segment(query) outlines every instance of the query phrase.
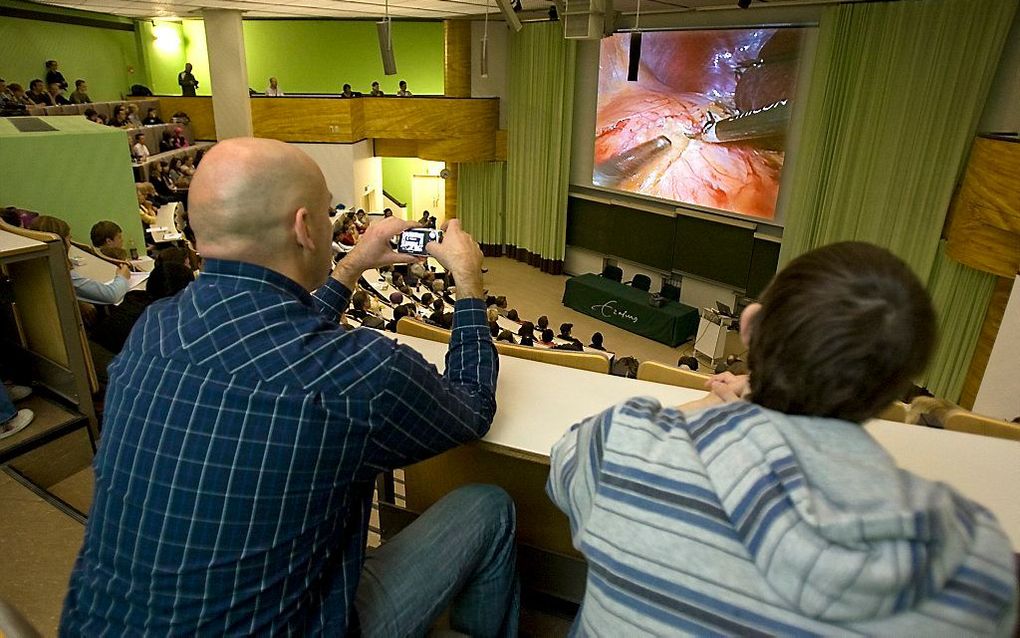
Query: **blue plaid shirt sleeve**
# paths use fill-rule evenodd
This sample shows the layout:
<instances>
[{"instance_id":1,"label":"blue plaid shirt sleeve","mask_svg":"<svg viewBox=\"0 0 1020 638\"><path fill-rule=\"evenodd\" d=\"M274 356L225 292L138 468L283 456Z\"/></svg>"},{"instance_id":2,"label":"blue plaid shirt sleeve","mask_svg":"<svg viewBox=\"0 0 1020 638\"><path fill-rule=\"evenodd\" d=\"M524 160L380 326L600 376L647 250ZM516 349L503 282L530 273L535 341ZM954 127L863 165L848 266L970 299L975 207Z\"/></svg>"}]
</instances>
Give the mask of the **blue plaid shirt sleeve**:
<instances>
[{"instance_id":1,"label":"blue plaid shirt sleeve","mask_svg":"<svg viewBox=\"0 0 1020 638\"><path fill-rule=\"evenodd\" d=\"M463 299L456 302L452 335L446 360L446 373L442 375L416 351L404 345L397 345L387 366L388 375L382 389L372 403L373 422L379 424L371 438L366 456L366 464L378 470L390 469L423 460L464 443L481 438L488 430L496 410L495 390L498 373L498 357L487 326L484 302L478 299Z\"/></svg>"},{"instance_id":2,"label":"blue plaid shirt sleeve","mask_svg":"<svg viewBox=\"0 0 1020 638\"><path fill-rule=\"evenodd\" d=\"M313 302L317 311L331 321L337 321L348 305L352 293L348 288L331 277L329 277L324 285L312 293Z\"/></svg>"}]
</instances>

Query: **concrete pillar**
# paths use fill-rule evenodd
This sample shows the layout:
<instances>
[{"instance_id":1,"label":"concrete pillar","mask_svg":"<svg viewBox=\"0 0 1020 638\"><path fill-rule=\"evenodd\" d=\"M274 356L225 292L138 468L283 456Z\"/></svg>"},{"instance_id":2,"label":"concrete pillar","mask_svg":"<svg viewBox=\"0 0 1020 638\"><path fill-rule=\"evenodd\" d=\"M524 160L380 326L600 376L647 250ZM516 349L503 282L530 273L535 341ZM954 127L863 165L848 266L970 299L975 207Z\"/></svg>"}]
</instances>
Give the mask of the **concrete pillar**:
<instances>
[{"instance_id":1,"label":"concrete pillar","mask_svg":"<svg viewBox=\"0 0 1020 638\"><path fill-rule=\"evenodd\" d=\"M215 124L218 139L253 136L253 129L248 89L248 78L242 22L242 12L238 10L214 9L202 9L205 28Z\"/></svg>"},{"instance_id":2,"label":"concrete pillar","mask_svg":"<svg viewBox=\"0 0 1020 638\"><path fill-rule=\"evenodd\" d=\"M443 24L444 28L444 92L447 97L471 97L471 22L467 20L445 20Z\"/></svg>"}]
</instances>

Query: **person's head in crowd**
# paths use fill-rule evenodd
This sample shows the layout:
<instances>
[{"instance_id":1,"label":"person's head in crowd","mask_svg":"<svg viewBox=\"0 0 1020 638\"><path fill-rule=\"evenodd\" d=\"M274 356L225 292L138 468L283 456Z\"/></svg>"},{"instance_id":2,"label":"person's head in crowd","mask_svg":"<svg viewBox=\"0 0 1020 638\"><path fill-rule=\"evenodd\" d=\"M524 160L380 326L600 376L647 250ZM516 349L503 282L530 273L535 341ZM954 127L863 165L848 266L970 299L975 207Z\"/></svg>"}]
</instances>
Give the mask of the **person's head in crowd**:
<instances>
[{"instance_id":1,"label":"person's head in crowd","mask_svg":"<svg viewBox=\"0 0 1020 638\"><path fill-rule=\"evenodd\" d=\"M590 347L601 350L604 349L604 335L600 332L594 332L591 337Z\"/></svg>"},{"instance_id":2,"label":"person's head in crowd","mask_svg":"<svg viewBox=\"0 0 1020 638\"><path fill-rule=\"evenodd\" d=\"M572 339L571 332L574 324L568 323L563 323L560 327L559 338L571 340Z\"/></svg>"},{"instance_id":3,"label":"person's head in crowd","mask_svg":"<svg viewBox=\"0 0 1020 638\"><path fill-rule=\"evenodd\" d=\"M20 101L25 97L25 91L21 84L16 83L12 83L7 86L7 89L15 99L15 100Z\"/></svg>"},{"instance_id":4,"label":"person's head in crowd","mask_svg":"<svg viewBox=\"0 0 1020 638\"><path fill-rule=\"evenodd\" d=\"M137 117L138 109L138 105L132 102L127 104L127 110L129 118L132 116Z\"/></svg>"},{"instance_id":5,"label":"person's head in crowd","mask_svg":"<svg viewBox=\"0 0 1020 638\"><path fill-rule=\"evenodd\" d=\"M437 225L437 218L434 216L430 216L428 222L428 227L431 228L435 229Z\"/></svg>"},{"instance_id":6,"label":"person's head in crowd","mask_svg":"<svg viewBox=\"0 0 1020 638\"><path fill-rule=\"evenodd\" d=\"M427 211L423 211L422 217L419 219L419 223L424 224L422 225L426 224L430 216L429 211L425 210Z\"/></svg>"},{"instance_id":7,"label":"person's head in crowd","mask_svg":"<svg viewBox=\"0 0 1020 638\"><path fill-rule=\"evenodd\" d=\"M388 218L393 216L393 212L391 208L385 208L383 211L383 216L384 218Z\"/></svg>"},{"instance_id":8,"label":"person's head in crowd","mask_svg":"<svg viewBox=\"0 0 1020 638\"><path fill-rule=\"evenodd\" d=\"M342 95L349 96L353 94L352 88L350 84L346 83L344 83L342 89Z\"/></svg>"},{"instance_id":9,"label":"person's head in crowd","mask_svg":"<svg viewBox=\"0 0 1020 638\"><path fill-rule=\"evenodd\" d=\"M75 92L82 94L87 94L88 90L87 82L83 79L77 79L75 82Z\"/></svg>"},{"instance_id":10,"label":"person's head in crowd","mask_svg":"<svg viewBox=\"0 0 1020 638\"><path fill-rule=\"evenodd\" d=\"M553 343L554 339L554 333L552 329L546 328L541 331L541 339L542 343L547 345Z\"/></svg>"},{"instance_id":11,"label":"person's head in crowd","mask_svg":"<svg viewBox=\"0 0 1020 638\"><path fill-rule=\"evenodd\" d=\"M408 270L409 274L413 275L417 279L419 280L424 277L426 271L423 265L419 263L414 263L409 266Z\"/></svg>"},{"instance_id":12,"label":"person's head in crowd","mask_svg":"<svg viewBox=\"0 0 1020 638\"><path fill-rule=\"evenodd\" d=\"M119 104L114 109L112 118L110 124L116 126L122 125L127 123L127 108L123 104Z\"/></svg>"},{"instance_id":13,"label":"person's head in crowd","mask_svg":"<svg viewBox=\"0 0 1020 638\"><path fill-rule=\"evenodd\" d=\"M524 321L521 325L518 330L518 336L522 337L527 336L534 337L535 327L533 323L529 321Z\"/></svg>"},{"instance_id":14,"label":"person's head in crowd","mask_svg":"<svg viewBox=\"0 0 1020 638\"><path fill-rule=\"evenodd\" d=\"M97 121L96 114L97 116L97 112L94 108L90 107L85 110L83 114L86 119L93 122Z\"/></svg>"},{"instance_id":15,"label":"person's head in crowd","mask_svg":"<svg viewBox=\"0 0 1020 638\"><path fill-rule=\"evenodd\" d=\"M0 94L1 94L7 91L8 89L6 81L4 78L0 78Z\"/></svg>"},{"instance_id":16,"label":"person's head in crowd","mask_svg":"<svg viewBox=\"0 0 1020 638\"><path fill-rule=\"evenodd\" d=\"M678 360L677 364L679 368L688 370L692 371L696 371L699 369L700 365L698 361L695 357L687 355L688 356L681 356Z\"/></svg>"},{"instance_id":17,"label":"person's head in crowd","mask_svg":"<svg viewBox=\"0 0 1020 638\"><path fill-rule=\"evenodd\" d=\"M432 293L426 291L421 297L421 304L426 307L431 307L434 300Z\"/></svg>"},{"instance_id":18,"label":"person's head in crowd","mask_svg":"<svg viewBox=\"0 0 1020 638\"><path fill-rule=\"evenodd\" d=\"M371 307L371 300L367 292L362 290L359 290L352 295L351 302L352 309L359 311L369 311Z\"/></svg>"},{"instance_id":19,"label":"person's head in crowd","mask_svg":"<svg viewBox=\"0 0 1020 638\"><path fill-rule=\"evenodd\" d=\"M327 211L332 198L322 173L315 161L301 150L280 141L250 138L231 138L218 143L207 151L191 182L188 198L189 223L193 228L198 241L197 249L204 258L239 260L275 270L311 291L322 285L329 274L332 255L330 238L332 228Z\"/></svg>"},{"instance_id":20,"label":"person's head in crowd","mask_svg":"<svg viewBox=\"0 0 1020 638\"><path fill-rule=\"evenodd\" d=\"M437 298L433 300L432 306L434 311L441 313L444 309L444 303L441 298Z\"/></svg>"},{"instance_id":21,"label":"person's head in crowd","mask_svg":"<svg viewBox=\"0 0 1020 638\"><path fill-rule=\"evenodd\" d=\"M436 279L431 284L432 291L437 294L441 294L445 289L445 285L442 280Z\"/></svg>"},{"instance_id":22,"label":"person's head in crowd","mask_svg":"<svg viewBox=\"0 0 1020 638\"><path fill-rule=\"evenodd\" d=\"M498 335L496 339L497 341L506 342L512 344L516 344L513 334L508 330L501 330Z\"/></svg>"},{"instance_id":23,"label":"person's head in crowd","mask_svg":"<svg viewBox=\"0 0 1020 638\"><path fill-rule=\"evenodd\" d=\"M485 305L487 308L490 307L496 308L496 302L495 304L496 297L492 295L487 295L485 301Z\"/></svg>"},{"instance_id":24,"label":"person's head in crowd","mask_svg":"<svg viewBox=\"0 0 1020 638\"><path fill-rule=\"evenodd\" d=\"M146 119L148 120L157 119L158 117L157 113L157 109L153 107L148 107L146 114Z\"/></svg>"},{"instance_id":25,"label":"person's head in crowd","mask_svg":"<svg viewBox=\"0 0 1020 638\"><path fill-rule=\"evenodd\" d=\"M399 81L398 86L401 91L406 91L408 86L406 81L403 80Z\"/></svg>"},{"instance_id":26,"label":"person's head in crowd","mask_svg":"<svg viewBox=\"0 0 1020 638\"><path fill-rule=\"evenodd\" d=\"M534 334L524 335L520 336L520 345L525 346L534 346Z\"/></svg>"},{"instance_id":27,"label":"person's head in crowd","mask_svg":"<svg viewBox=\"0 0 1020 638\"><path fill-rule=\"evenodd\" d=\"M399 305L403 303L404 297L403 293L397 291L393 291L389 296L389 300L391 304L395 306Z\"/></svg>"},{"instance_id":28,"label":"person's head in crowd","mask_svg":"<svg viewBox=\"0 0 1020 638\"><path fill-rule=\"evenodd\" d=\"M30 226L31 230L50 233L58 235L62 240L65 246L65 251L69 251L71 246L71 232L70 227L64 220L51 216L41 215L33 219Z\"/></svg>"},{"instance_id":29,"label":"person's head in crowd","mask_svg":"<svg viewBox=\"0 0 1020 638\"><path fill-rule=\"evenodd\" d=\"M90 231L90 239L93 246L100 249L107 248L123 249L123 235L121 227L113 221L106 220L102 220L93 225Z\"/></svg>"},{"instance_id":30,"label":"person's head in crowd","mask_svg":"<svg viewBox=\"0 0 1020 638\"><path fill-rule=\"evenodd\" d=\"M490 307L486 309L487 322L494 325L498 322L499 316L498 310L494 307Z\"/></svg>"},{"instance_id":31,"label":"person's head in crowd","mask_svg":"<svg viewBox=\"0 0 1020 638\"><path fill-rule=\"evenodd\" d=\"M275 77L270 77L269 80L269 87L272 89L277 89L278 87L278 79Z\"/></svg>"},{"instance_id":32,"label":"person's head in crowd","mask_svg":"<svg viewBox=\"0 0 1020 638\"><path fill-rule=\"evenodd\" d=\"M30 83L29 88L29 92L36 95L43 93L44 89L44 84L43 80L39 79L33 79Z\"/></svg>"},{"instance_id":33,"label":"person's head in crowd","mask_svg":"<svg viewBox=\"0 0 1020 638\"><path fill-rule=\"evenodd\" d=\"M179 172L183 161L181 157L174 157L170 159L169 166L169 170L172 172L176 171Z\"/></svg>"},{"instance_id":34,"label":"person's head in crowd","mask_svg":"<svg viewBox=\"0 0 1020 638\"><path fill-rule=\"evenodd\" d=\"M377 92L380 91L380 85L378 81L373 81L371 84L371 88L373 92Z\"/></svg>"},{"instance_id":35,"label":"person's head in crowd","mask_svg":"<svg viewBox=\"0 0 1020 638\"><path fill-rule=\"evenodd\" d=\"M875 415L904 393L915 376L923 370L932 351L935 335L934 311L924 287L906 264L885 249L861 242L843 242L822 247L799 256L781 271L761 296L761 302L747 307L741 318L741 335L749 349L751 400L764 407L789 414L835 418L859 423Z\"/></svg>"},{"instance_id":36,"label":"person's head in crowd","mask_svg":"<svg viewBox=\"0 0 1020 638\"><path fill-rule=\"evenodd\" d=\"M402 274L397 272L394 272L391 277L391 282L394 288L399 288L404 286L404 278Z\"/></svg>"},{"instance_id":37,"label":"person's head in crowd","mask_svg":"<svg viewBox=\"0 0 1020 638\"><path fill-rule=\"evenodd\" d=\"M502 309L506 309L508 305L507 297L502 295L496 297L495 303L498 308Z\"/></svg>"},{"instance_id":38,"label":"person's head in crowd","mask_svg":"<svg viewBox=\"0 0 1020 638\"><path fill-rule=\"evenodd\" d=\"M51 96L56 97L62 93L63 89L59 82L50 82L48 89Z\"/></svg>"},{"instance_id":39,"label":"person's head in crowd","mask_svg":"<svg viewBox=\"0 0 1020 638\"><path fill-rule=\"evenodd\" d=\"M157 253L154 260L156 266L162 263L172 263L185 266L193 270L194 266L191 262L189 250L179 247L170 247L162 250Z\"/></svg>"},{"instance_id":40,"label":"person's head in crowd","mask_svg":"<svg viewBox=\"0 0 1020 638\"><path fill-rule=\"evenodd\" d=\"M146 282L146 292L154 299L160 299L174 296L183 290L195 280L194 273L191 269L183 264L168 262L159 262L152 270Z\"/></svg>"},{"instance_id":41,"label":"person's head in crowd","mask_svg":"<svg viewBox=\"0 0 1020 638\"><path fill-rule=\"evenodd\" d=\"M144 146L145 140L145 133L138 133L134 135L134 140L135 144L143 144Z\"/></svg>"},{"instance_id":42,"label":"person's head in crowd","mask_svg":"<svg viewBox=\"0 0 1020 638\"><path fill-rule=\"evenodd\" d=\"M519 314L517 309L510 309L507 313L507 318L513 321L518 322L520 321ZM499 307L498 302L496 307Z\"/></svg>"},{"instance_id":43,"label":"person's head in crowd","mask_svg":"<svg viewBox=\"0 0 1020 638\"><path fill-rule=\"evenodd\" d=\"M549 319L545 314L537 318L536 326L539 331L543 331L549 327Z\"/></svg>"},{"instance_id":44,"label":"person's head in crowd","mask_svg":"<svg viewBox=\"0 0 1020 638\"><path fill-rule=\"evenodd\" d=\"M431 289L432 283L436 280L436 276L434 272L430 271L426 271L422 278L421 283L427 287Z\"/></svg>"},{"instance_id":45,"label":"person's head in crowd","mask_svg":"<svg viewBox=\"0 0 1020 638\"><path fill-rule=\"evenodd\" d=\"M51 60L46 60L45 66L47 71L57 71L59 67L59 64L57 60Z\"/></svg>"}]
</instances>

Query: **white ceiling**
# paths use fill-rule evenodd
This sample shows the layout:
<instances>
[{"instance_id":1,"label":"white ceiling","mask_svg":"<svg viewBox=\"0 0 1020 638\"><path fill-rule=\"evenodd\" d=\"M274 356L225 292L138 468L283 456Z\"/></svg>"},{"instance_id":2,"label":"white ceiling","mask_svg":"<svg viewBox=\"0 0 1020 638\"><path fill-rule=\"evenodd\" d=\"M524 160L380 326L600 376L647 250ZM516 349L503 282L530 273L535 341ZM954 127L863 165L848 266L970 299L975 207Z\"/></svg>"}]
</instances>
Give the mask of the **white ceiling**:
<instances>
[{"instance_id":1,"label":"white ceiling","mask_svg":"<svg viewBox=\"0 0 1020 638\"><path fill-rule=\"evenodd\" d=\"M386 0L38 0L47 4L135 18L197 17L202 8L240 9L249 17L279 18L292 17L316 17L377 19L383 16ZM398 18L441 19L481 16L487 11L499 13L495 0L389 0L390 15ZM641 11L675 11L698 10L735 7L736 0L641 0ZM798 4L822 4L836 2L840 0L754 0L752 8ZM554 3L550 0L523 0L524 10L539 18ZM635 11L638 0L614 0L614 9L626 13ZM587 3L574 0L569 3L571 10L582 7Z\"/></svg>"}]
</instances>

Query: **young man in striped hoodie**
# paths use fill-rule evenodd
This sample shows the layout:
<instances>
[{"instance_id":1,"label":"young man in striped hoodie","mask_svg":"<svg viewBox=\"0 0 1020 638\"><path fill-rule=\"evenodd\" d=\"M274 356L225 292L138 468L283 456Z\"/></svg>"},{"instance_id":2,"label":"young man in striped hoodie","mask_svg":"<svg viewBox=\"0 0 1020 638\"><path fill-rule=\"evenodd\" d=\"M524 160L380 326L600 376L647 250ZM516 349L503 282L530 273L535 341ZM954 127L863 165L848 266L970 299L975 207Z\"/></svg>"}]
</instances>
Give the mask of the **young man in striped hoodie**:
<instances>
[{"instance_id":1,"label":"young man in striped hoodie","mask_svg":"<svg viewBox=\"0 0 1020 638\"><path fill-rule=\"evenodd\" d=\"M891 403L924 368L934 344L934 314L924 288L904 263L880 247L844 242L815 250L793 261L742 318L741 333L749 347L750 380L727 375L712 382L712 394L693 405L666 408L650 398L634 398L574 426L553 449L548 494L570 518L575 545L588 561L587 591L573 630L574 635L829 635L839 633L881 635L1011 635L1017 616L1016 577L1011 543L990 512L947 487L904 472L860 425Z\"/></svg>"}]
</instances>

